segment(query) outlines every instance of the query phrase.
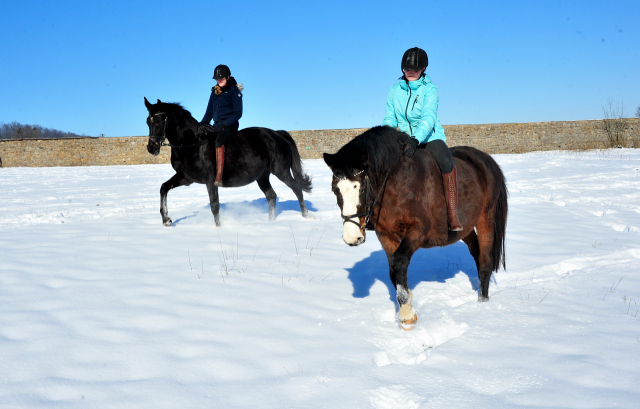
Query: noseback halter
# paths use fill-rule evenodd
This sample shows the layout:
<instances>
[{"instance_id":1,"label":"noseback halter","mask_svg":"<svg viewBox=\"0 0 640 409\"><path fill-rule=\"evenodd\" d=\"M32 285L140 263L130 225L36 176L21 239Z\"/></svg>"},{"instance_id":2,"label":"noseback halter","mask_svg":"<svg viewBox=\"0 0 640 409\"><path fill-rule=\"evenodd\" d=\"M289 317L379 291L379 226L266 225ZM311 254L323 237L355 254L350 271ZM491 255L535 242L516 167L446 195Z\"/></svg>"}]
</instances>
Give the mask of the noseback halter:
<instances>
[{"instance_id":1,"label":"noseback halter","mask_svg":"<svg viewBox=\"0 0 640 409\"><path fill-rule=\"evenodd\" d=\"M365 228L368 224L371 216L376 205L379 202L381 195L385 188L387 179L389 175L390 170L388 170L382 185L379 189L378 194L373 201L370 201L370 194L373 193L373 188L369 177L365 173L364 180L364 187L361 187L361 191L365 188L365 211L346 216L341 214L343 221L343 225L348 222L355 224L360 229L363 234L365 234ZM365 217L365 220L363 224L359 223L360 217ZM363 170L354 174L354 177L359 175L365 171ZM333 178L339 179L335 174ZM355 217L357 221L353 220Z\"/></svg>"},{"instance_id":2,"label":"noseback halter","mask_svg":"<svg viewBox=\"0 0 640 409\"><path fill-rule=\"evenodd\" d=\"M151 131L149 137L149 139L150 139L157 143L161 146L169 146L163 143L166 139L166 133L168 121L168 115L164 120L163 133L161 136L157 135L151 135Z\"/></svg>"}]
</instances>

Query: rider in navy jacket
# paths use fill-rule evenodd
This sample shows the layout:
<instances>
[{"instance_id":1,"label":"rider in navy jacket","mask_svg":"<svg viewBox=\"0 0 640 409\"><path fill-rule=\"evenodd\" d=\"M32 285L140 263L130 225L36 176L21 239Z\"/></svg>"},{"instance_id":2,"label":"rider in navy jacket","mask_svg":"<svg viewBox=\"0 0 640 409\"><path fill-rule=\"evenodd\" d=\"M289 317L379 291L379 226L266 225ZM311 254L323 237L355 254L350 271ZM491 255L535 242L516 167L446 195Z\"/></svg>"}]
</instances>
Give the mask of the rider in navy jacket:
<instances>
[{"instance_id":1,"label":"rider in navy jacket","mask_svg":"<svg viewBox=\"0 0 640 409\"><path fill-rule=\"evenodd\" d=\"M201 122L208 125L213 118L214 122L214 127L217 131L216 141L215 145L216 149L216 178L214 184L219 187L223 185L222 178L225 156L225 149L224 144L237 133L239 126L239 120L242 115L242 85L238 83L231 75L230 69L225 65L219 65L215 68L213 78L216 80L217 84L212 90L205 114Z\"/></svg>"},{"instance_id":2,"label":"rider in navy jacket","mask_svg":"<svg viewBox=\"0 0 640 409\"><path fill-rule=\"evenodd\" d=\"M237 83L234 77L229 77L227 83L224 87L214 86L212 90L205 114L201 122L208 123L213 119L215 125L221 124L224 128L237 123L242 115L243 108L242 101L242 85Z\"/></svg>"}]
</instances>

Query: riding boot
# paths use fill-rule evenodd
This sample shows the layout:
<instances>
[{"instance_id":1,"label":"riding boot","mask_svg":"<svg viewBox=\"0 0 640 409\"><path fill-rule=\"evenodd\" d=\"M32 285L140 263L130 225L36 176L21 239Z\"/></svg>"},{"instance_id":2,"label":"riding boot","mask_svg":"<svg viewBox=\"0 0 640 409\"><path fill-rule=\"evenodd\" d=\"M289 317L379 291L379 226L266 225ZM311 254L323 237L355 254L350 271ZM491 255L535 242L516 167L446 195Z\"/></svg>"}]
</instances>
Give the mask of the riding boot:
<instances>
[{"instance_id":1,"label":"riding boot","mask_svg":"<svg viewBox=\"0 0 640 409\"><path fill-rule=\"evenodd\" d=\"M225 154L225 149L224 145L216 148L216 177L214 185L218 187L223 187L222 180L222 175L224 166Z\"/></svg>"},{"instance_id":2,"label":"riding boot","mask_svg":"<svg viewBox=\"0 0 640 409\"><path fill-rule=\"evenodd\" d=\"M457 211L457 204L458 200L457 189L457 184L456 167L454 166L451 172L443 175L444 188L447 207L450 230L453 231L461 231L463 228L458 220Z\"/></svg>"}]
</instances>

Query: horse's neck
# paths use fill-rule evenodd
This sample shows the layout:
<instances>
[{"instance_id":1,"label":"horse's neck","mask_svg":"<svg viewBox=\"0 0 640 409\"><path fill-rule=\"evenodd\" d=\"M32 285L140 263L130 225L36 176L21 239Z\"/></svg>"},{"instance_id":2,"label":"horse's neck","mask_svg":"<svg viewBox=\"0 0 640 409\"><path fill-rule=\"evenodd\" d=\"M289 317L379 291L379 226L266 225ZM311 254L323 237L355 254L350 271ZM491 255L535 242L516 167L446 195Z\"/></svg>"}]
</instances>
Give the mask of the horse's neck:
<instances>
[{"instance_id":1,"label":"horse's neck","mask_svg":"<svg viewBox=\"0 0 640 409\"><path fill-rule=\"evenodd\" d=\"M182 127L176 124L178 122L174 117L173 124L174 122L173 131L170 135L167 135L167 139L173 144L180 144L195 143L200 139L197 130L197 121L192 118L185 118L186 126Z\"/></svg>"}]
</instances>

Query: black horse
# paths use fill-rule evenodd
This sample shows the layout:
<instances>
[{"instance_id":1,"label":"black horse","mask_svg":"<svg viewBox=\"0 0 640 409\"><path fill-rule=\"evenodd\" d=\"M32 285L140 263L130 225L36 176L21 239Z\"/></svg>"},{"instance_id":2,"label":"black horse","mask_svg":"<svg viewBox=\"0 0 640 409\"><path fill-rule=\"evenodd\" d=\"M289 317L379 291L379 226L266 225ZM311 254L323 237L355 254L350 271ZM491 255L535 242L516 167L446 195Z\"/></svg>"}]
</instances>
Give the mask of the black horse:
<instances>
[{"instance_id":1,"label":"black horse","mask_svg":"<svg viewBox=\"0 0 640 409\"><path fill-rule=\"evenodd\" d=\"M148 152L154 155L158 155L162 146L171 146L171 165L177 173L162 185L160 191L161 200L160 212L165 226L172 226L172 221L167 214L167 192L176 187L190 185L195 182L206 185L216 226L220 226L218 188L214 184L216 174L215 145L216 132L213 127L201 124L185 109L178 103L164 103L159 100L156 104L150 104L145 96L144 101L149 113L147 120L149 131ZM312 186L310 177L303 172L300 156L293 138L285 131L275 131L267 128L254 127L241 130L225 144L226 154L223 182L223 187L240 187L256 181L266 197L269 205L269 220L275 220L276 195L269 181L271 172L292 190L298 199L303 218L312 218L305 204L302 191L311 192Z\"/></svg>"},{"instance_id":2,"label":"black horse","mask_svg":"<svg viewBox=\"0 0 640 409\"><path fill-rule=\"evenodd\" d=\"M413 254L420 248L449 245L461 240L466 243L476 263L480 284L479 301L487 301L489 297L489 283L492 272L505 267L505 238L508 207L506 181L500 168L490 155L469 146L452 147L451 151L457 170L459 189L458 194L458 217L464 227L463 231L448 231L445 198L441 173L432 155L422 148L411 159L402 154L407 135L387 126L373 127L346 144L334 155L324 153L324 160L334 174L332 186L344 220L343 239L348 245L357 246L365 241L365 230L374 230L388 258L391 281L397 289L397 300L400 307L399 318L402 328L406 330L413 328L418 318L411 305L412 295L407 283L407 269Z\"/></svg>"}]
</instances>

